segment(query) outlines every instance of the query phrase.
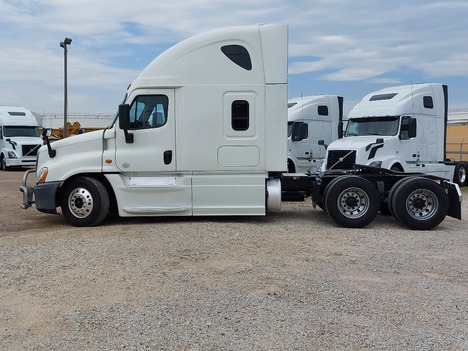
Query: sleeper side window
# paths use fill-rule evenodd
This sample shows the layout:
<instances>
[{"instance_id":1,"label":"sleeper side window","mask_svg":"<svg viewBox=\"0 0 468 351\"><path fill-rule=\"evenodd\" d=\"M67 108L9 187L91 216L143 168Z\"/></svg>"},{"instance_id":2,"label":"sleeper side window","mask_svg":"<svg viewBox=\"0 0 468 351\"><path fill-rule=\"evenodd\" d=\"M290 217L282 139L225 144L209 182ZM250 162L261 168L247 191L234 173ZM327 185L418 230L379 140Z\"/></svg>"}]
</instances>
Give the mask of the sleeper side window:
<instances>
[{"instance_id":1,"label":"sleeper side window","mask_svg":"<svg viewBox=\"0 0 468 351\"><path fill-rule=\"evenodd\" d=\"M251 60L250 55L246 48L240 45L228 45L221 47L221 51L233 62L244 69L250 71L252 68L252 64Z\"/></svg>"},{"instance_id":2,"label":"sleeper side window","mask_svg":"<svg viewBox=\"0 0 468 351\"><path fill-rule=\"evenodd\" d=\"M318 107L318 111L317 111L319 116L327 116L329 115L328 106L324 105L319 105Z\"/></svg>"},{"instance_id":3,"label":"sleeper side window","mask_svg":"<svg viewBox=\"0 0 468 351\"><path fill-rule=\"evenodd\" d=\"M136 97L131 106L130 111L130 124L132 130L139 129L159 128L165 125L167 121L168 101L168 97L164 95L142 95Z\"/></svg>"},{"instance_id":4,"label":"sleeper side window","mask_svg":"<svg viewBox=\"0 0 468 351\"><path fill-rule=\"evenodd\" d=\"M249 105L248 101L242 100L236 100L232 102L231 109L231 126L233 130L238 131L244 131L248 130L249 126Z\"/></svg>"},{"instance_id":5,"label":"sleeper side window","mask_svg":"<svg viewBox=\"0 0 468 351\"><path fill-rule=\"evenodd\" d=\"M423 105L424 107L429 109L433 109L433 101L432 96L424 96L423 99Z\"/></svg>"}]
</instances>

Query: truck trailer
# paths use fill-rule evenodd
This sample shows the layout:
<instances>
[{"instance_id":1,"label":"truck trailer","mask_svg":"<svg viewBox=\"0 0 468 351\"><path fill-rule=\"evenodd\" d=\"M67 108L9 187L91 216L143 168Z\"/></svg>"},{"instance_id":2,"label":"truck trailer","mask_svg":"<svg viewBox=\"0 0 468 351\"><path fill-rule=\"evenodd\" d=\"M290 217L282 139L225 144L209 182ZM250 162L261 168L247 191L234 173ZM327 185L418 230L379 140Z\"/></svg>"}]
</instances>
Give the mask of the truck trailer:
<instances>
[{"instance_id":1,"label":"truck trailer","mask_svg":"<svg viewBox=\"0 0 468 351\"><path fill-rule=\"evenodd\" d=\"M0 106L0 167L4 172L13 167L32 166L36 165L36 156L39 149L43 144L39 131L38 123L32 112L23 107L7 106Z\"/></svg>"},{"instance_id":2,"label":"truck trailer","mask_svg":"<svg viewBox=\"0 0 468 351\"><path fill-rule=\"evenodd\" d=\"M58 207L68 222L76 226L93 226L102 223L110 211L123 217L142 216L264 216L269 211L280 211L283 192L302 191L311 196L312 204L322 207L337 224L347 227L363 227L373 221L383 201L400 222L414 229L429 229L438 225L447 215L461 219L461 195L459 187L445 179L421 174L396 173L366 166L357 166L350 170L331 171L324 174L287 174L287 97L288 27L284 25L262 25L219 29L184 40L155 58L129 87L115 119L108 128L49 143L45 133L46 144L39 149L36 169L25 171L20 189L23 198L22 207L27 208L34 204L38 211L55 214ZM35 173L35 185L28 185L28 176Z\"/></svg>"}]
</instances>

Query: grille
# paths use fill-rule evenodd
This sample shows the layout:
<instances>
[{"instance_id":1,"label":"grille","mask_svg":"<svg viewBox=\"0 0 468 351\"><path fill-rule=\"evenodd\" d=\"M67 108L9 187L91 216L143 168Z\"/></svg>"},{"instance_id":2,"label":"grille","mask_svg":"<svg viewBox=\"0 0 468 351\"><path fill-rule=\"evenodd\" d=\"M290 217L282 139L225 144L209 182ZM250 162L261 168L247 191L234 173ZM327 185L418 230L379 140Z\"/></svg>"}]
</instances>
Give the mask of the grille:
<instances>
[{"instance_id":1,"label":"grille","mask_svg":"<svg viewBox=\"0 0 468 351\"><path fill-rule=\"evenodd\" d=\"M356 150L330 150L328 154L327 165L327 169L333 168L334 169L352 169L356 161Z\"/></svg>"},{"instance_id":2,"label":"grille","mask_svg":"<svg viewBox=\"0 0 468 351\"><path fill-rule=\"evenodd\" d=\"M39 149L41 145L23 145L22 148L22 155L25 156L37 156L38 149Z\"/></svg>"}]
</instances>

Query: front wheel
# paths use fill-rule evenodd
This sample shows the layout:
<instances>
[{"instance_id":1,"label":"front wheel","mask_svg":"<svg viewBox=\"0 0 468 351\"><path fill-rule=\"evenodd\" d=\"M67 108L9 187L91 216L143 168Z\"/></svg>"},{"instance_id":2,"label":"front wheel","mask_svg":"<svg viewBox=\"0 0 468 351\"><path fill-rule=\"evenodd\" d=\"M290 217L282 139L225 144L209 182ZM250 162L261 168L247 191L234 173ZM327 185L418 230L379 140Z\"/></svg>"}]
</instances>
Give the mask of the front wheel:
<instances>
[{"instance_id":1,"label":"front wheel","mask_svg":"<svg viewBox=\"0 0 468 351\"><path fill-rule=\"evenodd\" d=\"M372 183L365 179L357 176L341 176L329 184L329 188L326 192L326 196L324 200L327 213L336 223L344 227L353 228L361 228L367 225L373 221L377 215L380 205L380 197L377 190Z\"/></svg>"},{"instance_id":2,"label":"front wheel","mask_svg":"<svg viewBox=\"0 0 468 351\"><path fill-rule=\"evenodd\" d=\"M99 225L106 217L109 211L110 203L108 192L102 183L96 179L89 177L78 177L65 186L61 199L61 207L63 215L72 225L80 227Z\"/></svg>"},{"instance_id":3,"label":"front wheel","mask_svg":"<svg viewBox=\"0 0 468 351\"><path fill-rule=\"evenodd\" d=\"M417 177L418 178L410 178L405 181L400 183L396 188L391 199L393 214L399 221L411 229L424 230L432 229L442 222L447 214L449 203L448 196L444 189L438 184L431 180Z\"/></svg>"},{"instance_id":4,"label":"front wheel","mask_svg":"<svg viewBox=\"0 0 468 351\"><path fill-rule=\"evenodd\" d=\"M0 157L0 166L1 170L5 171L9 170L9 166L8 168L6 164L6 159L2 154Z\"/></svg>"}]
</instances>

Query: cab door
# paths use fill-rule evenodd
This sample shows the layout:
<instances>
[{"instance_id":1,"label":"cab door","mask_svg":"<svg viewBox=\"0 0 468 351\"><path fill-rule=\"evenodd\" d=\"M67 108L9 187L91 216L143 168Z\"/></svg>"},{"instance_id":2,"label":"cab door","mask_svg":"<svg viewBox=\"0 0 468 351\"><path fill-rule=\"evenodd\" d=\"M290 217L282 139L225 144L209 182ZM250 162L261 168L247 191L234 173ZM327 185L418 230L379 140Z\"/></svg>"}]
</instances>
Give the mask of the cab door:
<instances>
[{"instance_id":1,"label":"cab door","mask_svg":"<svg viewBox=\"0 0 468 351\"><path fill-rule=\"evenodd\" d=\"M303 167L311 159L312 153L309 136L309 126L307 122L301 121L295 121L292 126L292 131L290 147L290 151L298 160Z\"/></svg>"},{"instance_id":2,"label":"cab door","mask_svg":"<svg viewBox=\"0 0 468 351\"><path fill-rule=\"evenodd\" d=\"M174 90L162 90L140 91L130 103L130 119L131 127L127 133L132 134L133 142L127 142L124 131L117 128L116 143L116 166L121 170L125 172L147 172L154 173L176 171L175 151L175 133L174 98Z\"/></svg>"},{"instance_id":3,"label":"cab door","mask_svg":"<svg viewBox=\"0 0 468 351\"><path fill-rule=\"evenodd\" d=\"M169 89L148 90L140 90L130 102L130 127L126 132L118 127L116 133L116 166L121 170L120 174L107 175L112 180L121 216L151 216L192 215L191 174L177 172L175 131L176 127L174 101L174 91Z\"/></svg>"},{"instance_id":4,"label":"cab door","mask_svg":"<svg viewBox=\"0 0 468 351\"><path fill-rule=\"evenodd\" d=\"M409 116L401 116L399 140L400 140L399 152L403 160L410 165L414 165L416 163L420 161L421 154L420 147L420 138L417 132L417 119Z\"/></svg>"}]
</instances>

